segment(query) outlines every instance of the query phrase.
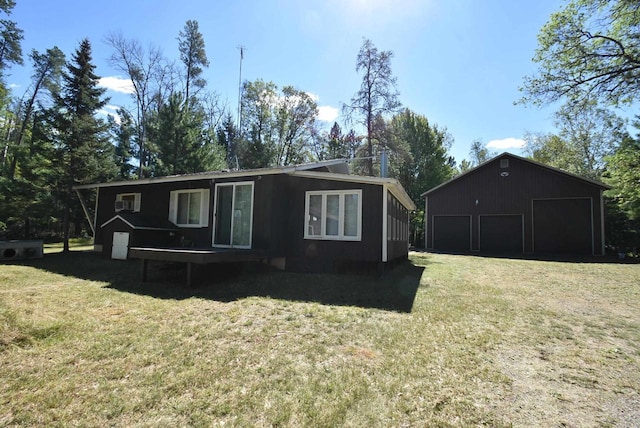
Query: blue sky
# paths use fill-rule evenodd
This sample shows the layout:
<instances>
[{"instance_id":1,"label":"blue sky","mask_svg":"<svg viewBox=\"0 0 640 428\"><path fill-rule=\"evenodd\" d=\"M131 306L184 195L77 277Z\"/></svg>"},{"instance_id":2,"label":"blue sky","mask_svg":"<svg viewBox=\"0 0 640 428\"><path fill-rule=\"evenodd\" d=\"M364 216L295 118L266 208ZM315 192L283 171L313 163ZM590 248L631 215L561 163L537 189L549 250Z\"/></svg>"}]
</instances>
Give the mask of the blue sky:
<instances>
[{"instance_id":1,"label":"blue sky","mask_svg":"<svg viewBox=\"0 0 640 428\"><path fill-rule=\"evenodd\" d=\"M467 157L472 140L479 139L495 151L507 150L521 155L520 143L526 132L550 132L554 130L552 114L557 106L543 108L515 106L523 76L536 71L531 59L537 44L536 35L551 13L561 8L564 2L560 0L517 1L509 0L239 0L231 2L204 0L166 1L158 0L113 0L106 2L71 0L18 0L12 18L24 32L25 67L13 66L7 81L14 86L14 95L22 95L29 85L30 65L26 54L34 48L40 52L57 45L69 58L84 37L91 41L97 74L103 77L122 78L107 62L112 50L103 41L109 33L120 32L127 38L160 47L167 58L179 59L177 36L188 19L198 20L211 66L205 73L209 89L216 91L235 113L238 92L239 44L246 47L243 65L243 80L263 79L280 85L291 85L315 95L329 128L334 117L342 125L343 118L339 116L341 104L348 103L359 87L360 78L355 71L356 56L364 37L371 39L378 49L393 51L392 69L397 81L403 106L427 117L431 123L448 129L455 141L450 153L459 161ZM130 99L124 94L109 90L112 105L131 103Z\"/></svg>"}]
</instances>

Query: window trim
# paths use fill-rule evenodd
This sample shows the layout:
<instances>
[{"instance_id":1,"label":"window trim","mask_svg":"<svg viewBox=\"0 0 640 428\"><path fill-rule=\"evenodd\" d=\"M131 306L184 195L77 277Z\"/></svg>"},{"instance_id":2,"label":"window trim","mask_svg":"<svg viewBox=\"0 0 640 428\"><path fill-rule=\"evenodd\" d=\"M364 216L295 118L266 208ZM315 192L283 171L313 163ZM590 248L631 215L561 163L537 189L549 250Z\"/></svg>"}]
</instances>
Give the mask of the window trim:
<instances>
[{"instance_id":1,"label":"window trim","mask_svg":"<svg viewBox=\"0 0 640 428\"><path fill-rule=\"evenodd\" d=\"M170 221L177 226L184 228L202 228L208 226L209 214L209 207L210 203L209 199L210 191L209 189L178 189L170 192L169 215L169 221ZM199 222L192 224L178 223L177 214L178 216L178 203L180 194L200 194L201 201L200 208Z\"/></svg>"},{"instance_id":2,"label":"window trim","mask_svg":"<svg viewBox=\"0 0 640 428\"><path fill-rule=\"evenodd\" d=\"M132 211L133 212L140 212L141 202L141 193L138 193L131 192L127 193L122 193L116 194L116 202L123 201L123 197L129 196L133 196L134 198L134 207ZM114 208L115 212L128 211L123 208L122 209Z\"/></svg>"},{"instance_id":3,"label":"window trim","mask_svg":"<svg viewBox=\"0 0 640 428\"><path fill-rule=\"evenodd\" d=\"M333 190L305 191L304 233L304 239L313 240L357 241L362 241L362 189L351 189L347 190ZM350 236L344 235L345 215L345 195L358 195L357 213L357 232L355 236ZM327 209L327 196L332 196L339 195L339 201L338 235L326 235ZM309 234L310 203L311 196L318 196L322 196L322 213L321 234Z\"/></svg>"}]
</instances>

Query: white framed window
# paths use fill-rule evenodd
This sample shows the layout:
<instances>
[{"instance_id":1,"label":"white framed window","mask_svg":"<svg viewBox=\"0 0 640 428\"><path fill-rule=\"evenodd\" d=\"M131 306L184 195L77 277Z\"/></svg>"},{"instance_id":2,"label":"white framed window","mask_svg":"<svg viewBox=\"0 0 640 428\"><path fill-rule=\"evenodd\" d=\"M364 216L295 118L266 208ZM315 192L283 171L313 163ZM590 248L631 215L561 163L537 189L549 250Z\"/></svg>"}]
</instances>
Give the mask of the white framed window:
<instances>
[{"instance_id":1,"label":"white framed window","mask_svg":"<svg viewBox=\"0 0 640 428\"><path fill-rule=\"evenodd\" d=\"M116 194L115 209L116 212L125 211L139 212L141 204L141 193L125 193L121 194Z\"/></svg>"},{"instance_id":2,"label":"white framed window","mask_svg":"<svg viewBox=\"0 0 640 428\"><path fill-rule=\"evenodd\" d=\"M169 216L169 220L178 226L183 227L190 227L195 228L208 226L209 208L209 189L191 189L187 190L178 190L170 192Z\"/></svg>"},{"instance_id":3,"label":"white framed window","mask_svg":"<svg viewBox=\"0 0 640 428\"><path fill-rule=\"evenodd\" d=\"M362 225L362 190L334 190L330 191L306 191L305 212L305 222L304 239L341 240L360 241Z\"/></svg>"}]
</instances>

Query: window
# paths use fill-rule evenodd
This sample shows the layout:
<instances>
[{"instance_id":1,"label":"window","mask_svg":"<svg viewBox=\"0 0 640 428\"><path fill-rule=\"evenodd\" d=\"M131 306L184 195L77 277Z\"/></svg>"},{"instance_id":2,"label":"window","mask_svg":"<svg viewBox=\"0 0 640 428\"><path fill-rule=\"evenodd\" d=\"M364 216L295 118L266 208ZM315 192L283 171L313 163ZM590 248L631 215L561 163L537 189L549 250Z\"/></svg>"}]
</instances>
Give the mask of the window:
<instances>
[{"instance_id":1,"label":"window","mask_svg":"<svg viewBox=\"0 0 640 428\"><path fill-rule=\"evenodd\" d=\"M115 212L124 211L140 212L141 197L141 193L127 193L125 194L116 194L115 208Z\"/></svg>"},{"instance_id":2,"label":"window","mask_svg":"<svg viewBox=\"0 0 640 428\"><path fill-rule=\"evenodd\" d=\"M509 168L509 159L501 159L500 162L500 168L503 169Z\"/></svg>"},{"instance_id":3,"label":"window","mask_svg":"<svg viewBox=\"0 0 640 428\"><path fill-rule=\"evenodd\" d=\"M362 198L362 190L353 190L339 191L312 191L306 192L305 211L305 230L304 235L305 239L350 240L357 241L361 240Z\"/></svg>"},{"instance_id":4,"label":"window","mask_svg":"<svg viewBox=\"0 0 640 428\"><path fill-rule=\"evenodd\" d=\"M182 227L205 227L208 225L209 205L209 189L198 189L196 190L184 190L172 191L170 194L169 220L175 224Z\"/></svg>"}]
</instances>

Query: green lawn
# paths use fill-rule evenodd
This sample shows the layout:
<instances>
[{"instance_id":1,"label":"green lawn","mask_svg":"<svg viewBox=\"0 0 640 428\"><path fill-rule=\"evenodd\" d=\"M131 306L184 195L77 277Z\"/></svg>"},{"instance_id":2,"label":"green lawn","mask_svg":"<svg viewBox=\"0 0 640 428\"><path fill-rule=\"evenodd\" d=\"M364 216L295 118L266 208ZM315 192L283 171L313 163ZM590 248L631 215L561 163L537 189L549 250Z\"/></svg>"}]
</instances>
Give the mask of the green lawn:
<instances>
[{"instance_id":1,"label":"green lawn","mask_svg":"<svg viewBox=\"0 0 640 428\"><path fill-rule=\"evenodd\" d=\"M388 427L393 426L635 426L640 418L640 264L570 263L414 253L408 263L380 278L367 275L320 275L273 272L259 268L218 271L219 267L199 272L202 285L194 290L183 286L183 272L171 267L152 272L153 283L139 284L139 263L106 260L87 252L52 254L25 264L0 264L0 426L322 426Z\"/></svg>"}]
</instances>

